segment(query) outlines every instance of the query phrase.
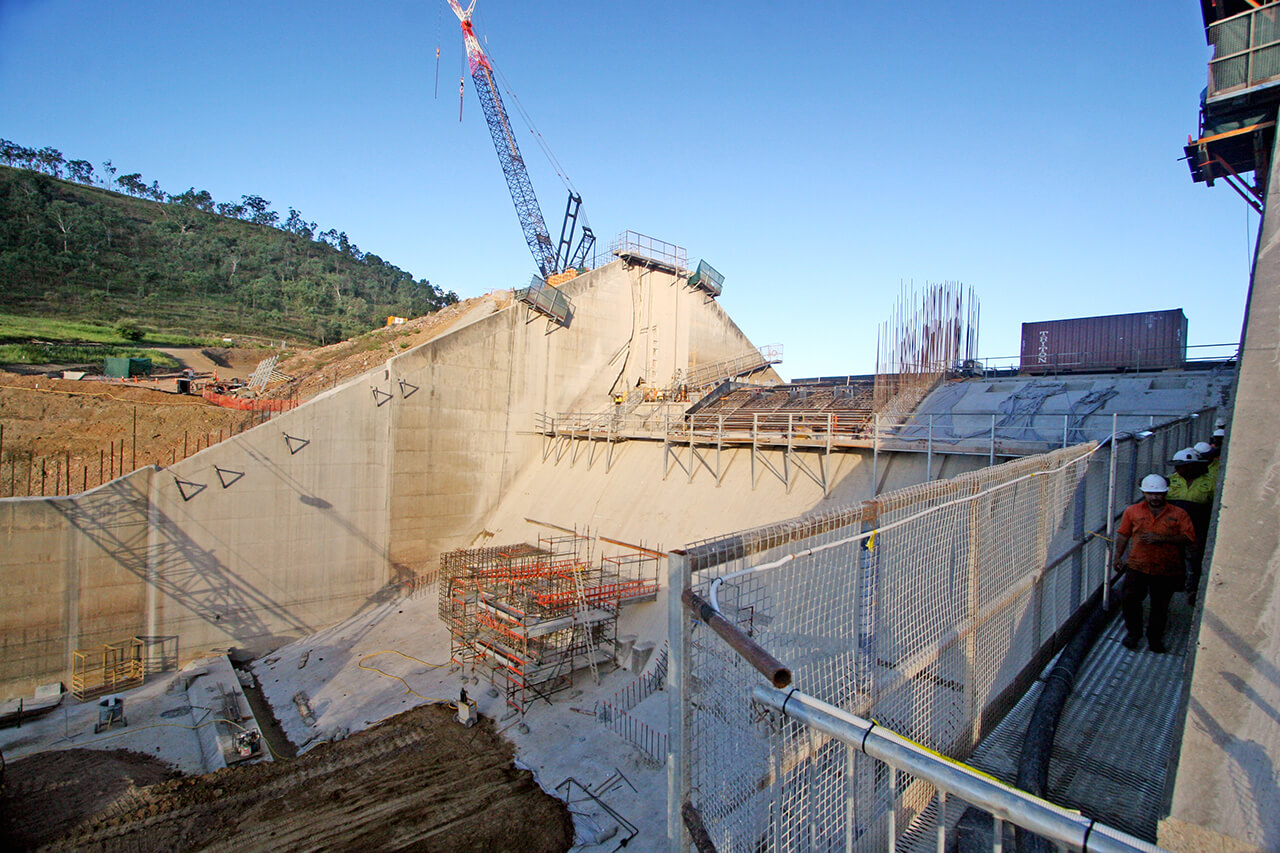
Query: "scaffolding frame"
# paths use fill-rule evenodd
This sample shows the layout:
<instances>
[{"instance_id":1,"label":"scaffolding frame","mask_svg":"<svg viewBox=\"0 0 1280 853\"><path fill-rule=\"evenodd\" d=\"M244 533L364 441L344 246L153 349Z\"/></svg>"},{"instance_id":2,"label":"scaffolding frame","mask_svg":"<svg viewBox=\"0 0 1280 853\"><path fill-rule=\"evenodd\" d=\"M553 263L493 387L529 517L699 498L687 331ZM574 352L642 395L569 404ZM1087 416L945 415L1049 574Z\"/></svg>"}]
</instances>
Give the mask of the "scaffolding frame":
<instances>
[{"instance_id":1,"label":"scaffolding frame","mask_svg":"<svg viewBox=\"0 0 1280 853\"><path fill-rule=\"evenodd\" d=\"M554 695L572 686L575 672L588 667L598 679L598 666L615 659L617 616L621 605L657 597L657 556L646 552L592 560L593 539L580 533L540 537L536 546L526 543L442 553L439 613L450 632L450 658L455 665L472 669L487 669L490 683L505 693L507 704L522 714L539 698L551 703Z\"/></svg>"},{"instance_id":2,"label":"scaffolding frame","mask_svg":"<svg viewBox=\"0 0 1280 853\"><path fill-rule=\"evenodd\" d=\"M108 693L113 693L141 685L144 680L144 641L136 636L123 641L107 644L95 649L75 649L72 654L71 691L74 697L82 701Z\"/></svg>"}]
</instances>

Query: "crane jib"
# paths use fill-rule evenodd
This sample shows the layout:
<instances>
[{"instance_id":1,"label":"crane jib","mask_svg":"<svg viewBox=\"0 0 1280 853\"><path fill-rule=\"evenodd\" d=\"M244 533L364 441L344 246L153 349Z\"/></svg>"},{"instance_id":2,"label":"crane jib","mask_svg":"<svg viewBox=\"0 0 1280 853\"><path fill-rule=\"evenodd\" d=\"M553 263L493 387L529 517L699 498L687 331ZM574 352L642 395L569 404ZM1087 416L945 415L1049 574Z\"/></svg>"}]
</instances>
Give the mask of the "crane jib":
<instances>
[{"instance_id":1,"label":"crane jib","mask_svg":"<svg viewBox=\"0 0 1280 853\"><path fill-rule=\"evenodd\" d=\"M556 251L553 245L523 160L511 130L508 118L500 97L486 68L479 68L473 75L478 96L528 245L543 278L556 272Z\"/></svg>"},{"instance_id":2,"label":"crane jib","mask_svg":"<svg viewBox=\"0 0 1280 853\"><path fill-rule=\"evenodd\" d=\"M571 191L570 202L562 228L559 248L553 244L512 130L506 110L492 76L492 67L475 34L471 19L475 0L464 10L457 0L446 0L461 23L470 70L494 145L527 243L543 278L582 263L594 244L594 236L590 228L583 224L582 235L576 250L569 250L577 220L581 199Z\"/></svg>"}]
</instances>

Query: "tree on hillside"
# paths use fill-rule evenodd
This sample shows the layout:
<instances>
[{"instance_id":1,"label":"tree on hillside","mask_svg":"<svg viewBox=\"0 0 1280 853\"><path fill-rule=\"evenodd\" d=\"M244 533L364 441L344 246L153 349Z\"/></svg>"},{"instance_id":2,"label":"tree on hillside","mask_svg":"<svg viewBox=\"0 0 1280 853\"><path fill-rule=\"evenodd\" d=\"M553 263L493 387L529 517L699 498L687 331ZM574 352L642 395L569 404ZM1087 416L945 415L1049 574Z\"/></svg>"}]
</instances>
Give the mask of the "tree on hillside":
<instances>
[{"instance_id":1,"label":"tree on hillside","mask_svg":"<svg viewBox=\"0 0 1280 853\"><path fill-rule=\"evenodd\" d=\"M211 213L215 212L215 204L211 195L207 190L196 191L193 186L187 191L177 195L169 196L169 203Z\"/></svg>"},{"instance_id":2,"label":"tree on hillside","mask_svg":"<svg viewBox=\"0 0 1280 853\"><path fill-rule=\"evenodd\" d=\"M118 169L113 164L112 160L108 159L102 163L104 173L106 177L102 180L105 187L114 182L114 177Z\"/></svg>"},{"instance_id":3,"label":"tree on hillside","mask_svg":"<svg viewBox=\"0 0 1280 853\"><path fill-rule=\"evenodd\" d=\"M297 235L307 240L311 240L317 227L316 222L306 222L298 211L290 207L288 217L284 224L284 229L289 232Z\"/></svg>"},{"instance_id":4,"label":"tree on hillside","mask_svg":"<svg viewBox=\"0 0 1280 853\"><path fill-rule=\"evenodd\" d=\"M270 202L257 195L244 195L242 199L243 207L249 221L260 225L273 226L279 221L279 214L269 208Z\"/></svg>"},{"instance_id":5,"label":"tree on hillside","mask_svg":"<svg viewBox=\"0 0 1280 853\"><path fill-rule=\"evenodd\" d=\"M61 178L64 161L62 153L56 149L49 147L43 147L36 154L37 160L46 172L56 178Z\"/></svg>"},{"instance_id":6,"label":"tree on hillside","mask_svg":"<svg viewBox=\"0 0 1280 853\"><path fill-rule=\"evenodd\" d=\"M26 155L30 150L7 139L0 139L0 157L6 165L12 166L16 166L25 161Z\"/></svg>"},{"instance_id":7,"label":"tree on hillside","mask_svg":"<svg viewBox=\"0 0 1280 853\"><path fill-rule=\"evenodd\" d=\"M122 176L115 181L126 193L137 198L147 193L148 189L146 185L141 179L140 173L132 173Z\"/></svg>"},{"instance_id":8,"label":"tree on hillside","mask_svg":"<svg viewBox=\"0 0 1280 853\"><path fill-rule=\"evenodd\" d=\"M80 183L89 184L94 183L94 169L91 163L85 160L71 160L66 163L68 174L71 179Z\"/></svg>"}]
</instances>

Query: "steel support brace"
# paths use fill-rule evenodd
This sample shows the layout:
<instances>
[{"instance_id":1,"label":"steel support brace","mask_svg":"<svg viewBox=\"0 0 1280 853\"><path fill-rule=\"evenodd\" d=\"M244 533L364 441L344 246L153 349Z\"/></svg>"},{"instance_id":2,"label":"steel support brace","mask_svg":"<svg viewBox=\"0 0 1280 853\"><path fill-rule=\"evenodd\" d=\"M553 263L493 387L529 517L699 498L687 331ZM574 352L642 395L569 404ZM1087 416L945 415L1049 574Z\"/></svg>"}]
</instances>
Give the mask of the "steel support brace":
<instances>
[{"instance_id":1,"label":"steel support brace","mask_svg":"<svg viewBox=\"0 0 1280 853\"><path fill-rule=\"evenodd\" d=\"M716 474L716 484L717 488L721 485L722 477L722 452L724 432L724 415L719 416L717 433Z\"/></svg>"}]
</instances>

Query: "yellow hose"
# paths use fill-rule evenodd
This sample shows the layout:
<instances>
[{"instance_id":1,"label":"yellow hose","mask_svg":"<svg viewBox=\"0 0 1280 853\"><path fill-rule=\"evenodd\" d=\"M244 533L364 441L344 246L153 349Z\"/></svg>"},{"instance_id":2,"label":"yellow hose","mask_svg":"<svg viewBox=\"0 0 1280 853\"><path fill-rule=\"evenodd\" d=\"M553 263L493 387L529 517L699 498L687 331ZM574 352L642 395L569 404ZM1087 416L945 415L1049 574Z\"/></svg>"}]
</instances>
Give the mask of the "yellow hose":
<instances>
[{"instance_id":1,"label":"yellow hose","mask_svg":"<svg viewBox=\"0 0 1280 853\"><path fill-rule=\"evenodd\" d=\"M443 700L418 694L402 677L385 671L375 666L366 666L364 662L370 658L389 653L393 653L423 665L429 669L439 668L448 665L443 663L439 664L430 663L396 650L382 650L365 655L357 663L358 667L364 670L376 672L387 677L393 678L401 682L405 687L407 692L426 701L437 704L453 704L448 700Z\"/></svg>"}]
</instances>

